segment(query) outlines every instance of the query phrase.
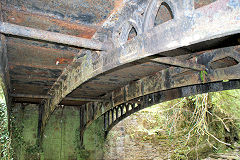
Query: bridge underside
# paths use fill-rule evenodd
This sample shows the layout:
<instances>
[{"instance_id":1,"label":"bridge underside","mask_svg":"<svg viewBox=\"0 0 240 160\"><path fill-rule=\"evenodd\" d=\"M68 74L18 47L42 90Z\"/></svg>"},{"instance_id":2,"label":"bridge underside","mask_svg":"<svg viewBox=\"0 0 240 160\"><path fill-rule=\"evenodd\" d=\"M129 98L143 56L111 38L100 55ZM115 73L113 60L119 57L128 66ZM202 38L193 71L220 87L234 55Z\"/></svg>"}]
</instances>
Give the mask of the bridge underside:
<instances>
[{"instance_id":1,"label":"bridge underside","mask_svg":"<svg viewBox=\"0 0 240 160\"><path fill-rule=\"evenodd\" d=\"M230 89L240 88L240 2L231 0L153 0L129 1L115 0L108 1L96 0L81 1L68 0L57 3L52 0L18 0L3 0L0 7L1 59L1 74L7 87L10 102L31 103L40 104L39 125L38 135L40 140L47 122L56 108L62 105L69 106L79 106L81 110L81 136L88 126L100 116L104 116L105 124L104 128L107 132L116 124L124 118L141 109L164 101L200 93Z\"/></svg>"}]
</instances>

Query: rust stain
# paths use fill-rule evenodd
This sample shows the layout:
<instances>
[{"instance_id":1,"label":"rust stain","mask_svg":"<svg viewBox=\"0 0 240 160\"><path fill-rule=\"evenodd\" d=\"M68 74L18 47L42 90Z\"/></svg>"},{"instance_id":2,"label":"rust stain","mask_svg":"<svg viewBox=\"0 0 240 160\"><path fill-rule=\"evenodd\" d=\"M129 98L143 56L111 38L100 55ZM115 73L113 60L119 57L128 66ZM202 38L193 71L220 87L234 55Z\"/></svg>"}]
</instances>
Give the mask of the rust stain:
<instances>
[{"instance_id":1,"label":"rust stain","mask_svg":"<svg viewBox=\"0 0 240 160\"><path fill-rule=\"evenodd\" d=\"M13 64L12 66L11 64L9 67L10 70L13 70L14 68Z\"/></svg>"},{"instance_id":2,"label":"rust stain","mask_svg":"<svg viewBox=\"0 0 240 160\"><path fill-rule=\"evenodd\" d=\"M72 52L58 51L54 49L37 46L30 45L18 43L9 43L8 41L9 51L9 59L12 63L20 65L34 66L38 68L58 68L62 69L63 68L69 63L73 60L74 55ZM56 58L61 58L63 59L59 59L61 63L61 65L56 65ZM17 58L15 57L20 56L22 57Z\"/></svg>"},{"instance_id":3,"label":"rust stain","mask_svg":"<svg viewBox=\"0 0 240 160\"><path fill-rule=\"evenodd\" d=\"M123 0L116 0L114 6L114 8L111 13L115 12L116 11L120 8L123 7Z\"/></svg>"},{"instance_id":4,"label":"rust stain","mask_svg":"<svg viewBox=\"0 0 240 160\"><path fill-rule=\"evenodd\" d=\"M17 75L11 76L12 79L21 79L25 80L28 79L32 80L45 81L55 81L56 79L57 78L45 77L41 77L40 78L41 74L45 74L47 73L42 73L36 74L36 72L33 76L33 72L25 72L32 75L25 76Z\"/></svg>"},{"instance_id":5,"label":"rust stain","mask_svg":"<svg viewBox=\"0 0 240 160\"><path fill-rule=\"evenodd\" d=\"M110 18L110 15L114 14L116 12L121 8L123 7L123 0L116 0L114 3L114 9L110 12L107 18L107 19L104 20L99 23L101 26L108 18L109 16Z\"/></svg>"},{"instance_id":6,"label":"rust stain","mask_svg":"<svg viewBox=\"0 0 240 160\"><path fill-rule=\"evenodd\" d=\"M17 46L31 49L35 49L36 51L40 51L53 52L50 54L57 55L55 54L67 55L73 57L76 55L73 52L60 50L53 48L48 48L40 46L29 45L27 44L14 42L13 40L8 40L7 45L13 46Z\"/></svg>"},{"instance_id":7,"label":"rust stain","mask_svg":"<svg viewBox=\"0 0 240 160\"><path fill-rule=\"evenodd\" d=\"M72 62L72 59L64 58L57 58L56 61L56 63L61 64L68 64Z\"/></svg>"},{"instance_id":8,"label":"rust stain","mask_svg":"<svg viewBox=\"0 0 240 160\"><path fill-rule=\"evenodd\" d=\"M55 66L51 65L43 65L39 64L41 65L30 64L26 64L18 62L13 62L15 63L10 62L8 63L10 68L12 68L22 66L36 68L51 69L55 69L62 70L66 67L65 66L61 66L53 65Z\"/></svg>"},{"instance_id":9,"label":"rust stain","mask_svg":"<svg viewBox=\"0 0 240 160\"><path fill-rule=\"evenodd\" d=\"M16 10L12 10L12 12L8 13L7 16L7 21L8 21L15 24L23 23L24 19L24 15L23 17L20 13L19 15Z\"/></svg>"},{"instance_id":10,"label":"rust stain","mask_svg":"<svg viewBox=\"0 0 240 160\"><path fill-rule=\"evenodd\" d=\"M52 22L59 26L66 28L70 30L76 30L81 33L77 34L79 35L75 35L79 37L91 39L92 37L95 33L97 29L92 27L80 25L79 24L75 24L67 22L65 22L61 20L55 19L51 19Z\"/></svg>"},{"instance_id":11,"label":"rust stain","mask_svg":"<svg viewBox=\"0 0 240 160\"><path fill-rule=\"evenodd\" d=\"M56 28L58 29L60 33L72 35L79 37L91 39L92 37L95 33L97 29L97 27L96 26L82 25L64 20L57 19L52 17L24 11L16 10L18 9L6 8L6 7L2 9L6 12L7 17L6 18L8 22L19 25L35 28L46 30L48 30L52 28Z\"/></svg>"}]
</instances>

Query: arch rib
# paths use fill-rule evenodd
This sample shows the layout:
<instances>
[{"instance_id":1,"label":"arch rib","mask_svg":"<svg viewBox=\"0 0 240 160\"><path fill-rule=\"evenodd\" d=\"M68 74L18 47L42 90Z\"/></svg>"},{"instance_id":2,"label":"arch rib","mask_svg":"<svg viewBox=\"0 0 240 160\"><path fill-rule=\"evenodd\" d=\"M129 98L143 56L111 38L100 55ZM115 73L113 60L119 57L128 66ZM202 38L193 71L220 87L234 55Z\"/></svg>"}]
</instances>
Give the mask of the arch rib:
<instances>
[{"instance_id":1,"label":"arch rib","mask_svg":"<svg viewBox=\"0 0 240 160\"><path fill-rule=\"evenodd\" d=\"M220 91L232 89L240 89L240 80L232 80L234 81L226 82L216 82L204 84L200 84L192 86L188 86L180 88L176 88L171 90L162 91L146 95L137 99L137 100L142 103L138 103L136 107L130 110L124 114L119 117L108 125L104 125L105 134L105 138L109 132L115 125L132 114L141 110L145 108L150 107L156 104L162 103L162 102L171 100L179 98L186 97L198 94ZM145 96L148 102L149 103L144 103L144 100ZM115 106L114 109L118 107L119 106ZM148 98L150 97L154 98L152 99ZM184 92L187 91L189 92Z\"/></svg>"},{"instance_id":2,"label":"arch rib","mask_svg":"<svg viewBox=\"0 0 240 160\"><path fill-rule=\"evenodd\" d=\"M111 93L115 106L112 106L109 102L104 104L101 108L95 112L95 118L91 121L85 126L87 127L95 120L104 114L105 123L104 127L106 132L107 132L117 123L131 114L144 108L155 104L174 99L188 96L201 93L218 91L232 89L240 89L240 46L236 46L234 47L228 47L207 52L202 54L197 57L197 61L209 67L208 74L204 80L200 78L201 72L197 72L192 70L174 67L166 69L155 74L154 75L145 77L137 81L131 83ZM214 70L210 68L211 63L226 57L231 57L239 63L229 67L214 69ZM116 120L112 122L110 120L110 110L118 109L116 108L120 108L120 114ZM132 105L131 110L126 109L126 113L124 108L129 105ZM223 82L223 80L231 80L228 82ZM168 82L169 84L165 83Z\"/></svg>"},{"instance_id":3,"label":"arch rib","mask_svg":"<svg viewBox=\"0 0 240 160\"><path fill-rule=\"evenodd\" d=\"M48 118L55 108L61 101L64 97L70 93L80 85L92 78L107 71L120 66L155 54L159 54L182 47L225 36L240 33L240 22L239 18L240 12L240 6L239 1L237 5L233 5L231 0L219 0L209 5L195 10L192 15L186 16L176 19L171 20L161 25L157 26L151 30L136 37L119 48L114 49L108 52L101 52L100 57L93 60L91 54L87 54L77 62L81 65L73 66L73 69L67 73L66 77L59 82L59 87L54 88L53 93L53 98L47 99L44 106L46 111L43 116L43 123L42 130L43 130ZM194 74L194 78L198 79L199 74ZM170 70L164 71L164 74L169 74ZM173 88L179 85L181 84L173 84ZM168 56L175 56L169 52ZM215 75L215 80L220 79ZM70 83L74 79L75 79L74 83ZM173 70L177 72L178 68ZM222 23L223 19L225 23ZM191 82L187 82L185 85Z\"/></svg>"}]
</instances>

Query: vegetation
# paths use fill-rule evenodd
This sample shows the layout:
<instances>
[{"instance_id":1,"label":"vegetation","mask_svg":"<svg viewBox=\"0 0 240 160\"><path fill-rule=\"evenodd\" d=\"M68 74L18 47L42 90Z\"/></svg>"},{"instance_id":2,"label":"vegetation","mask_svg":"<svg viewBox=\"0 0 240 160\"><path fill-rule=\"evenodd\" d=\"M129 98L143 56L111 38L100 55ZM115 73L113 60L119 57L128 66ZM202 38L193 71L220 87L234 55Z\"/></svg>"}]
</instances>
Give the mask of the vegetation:
<instances>
[{"instance_id":1,"label":"vegetation","mask_svg":"<svg viewBox=\"0 0 240 160\"><path fill-rule=\"evenodd\" d=\"M0 159L7 160L11 159L11 140L9 135L8 126L8 117L7 108L4 96L3 90L0 84Z\"/></svg>"},{"instance_id":2,"label":"vegetation","mask_svg":"<svg viewBox=\"0 0 240 160\"><path fill-rule=\"evenodd\" d=\"M141 117L141 121L142 125L150 125L147 131L144 127L144 130L148 134L144 134L138 131L139 135L135 132L130 133L130 137L143 142L151 142L168 147L172 150L171 159L177 159L181 160L188 159L202 159L210 156L214 157L223 156L223 153L234 153L240 146L240 96L240 90L230 90L232 91L227 91L204 94L183 98L163 103L155 106L156 107L145 109L139 113L151 113L150 117L154 116L155 122L150 118L148 120L150 124L145 124L144 117ZM7 107L4 99L3 92L0 88L0 159L7 160L19 156L19 154L24 153L27 159L39 159L39 149L37 145L29 144L25 142L22 134L24 127L20 113L17 117L11 116L11 127L13 140L11 140L8 129L8 120ZM96 133L96 127L101 126L102 122L100 121L91 127L86 133L86 134L95 136L84 136L88 139L92 141L92 144L85 144L87 149L91 148L95 145L94 150L100 150L104 142L102 132ZM86 157L90 158L92 153L96 154L98 151L89 151L81 149L79 145L79 130L76 130L76 141L75 143L78 156L79 159L87 159ZM234 157L234 154L228 154L227 156ZM11 146L14 150L14 153L11 149Z\"/></svg>"},{"instance_id":3,"label":"vegetation","mask_svg":"<svg viewBox=\"0 0 240 160\"><path fill-rule=\"evenodd\" d=\"M0 159L6 159L4 160L11 159L10 156L11 158L10 150L11 148L10 147L11 141L9 137L8 126L8 125L7 108L5 104L4 103L0 103L0 150L1 152Z\"/></svg>"},{"instance_id":4,"label":"vegetation","mask_svg":"<svg viewBox=\"0 0 240 160\"><path fill-rule=\"evenodd\" d=\"M212 155L216 157L216 153L233 152L239 147L240 119L240 90L230 90L232 91L227 91L204 94L179 99L163 103L154 107L143 110L142 112L151 112L157 120L157 125L150 131L155 133L158 138L154 141L162 141L163 139L167 140L169 145L173 146L173 152L170 159L177 159L181 160L188 159L202 159ZM143 140L152 140L150 134L143 136Z\"/></svg>"}]
</instances>

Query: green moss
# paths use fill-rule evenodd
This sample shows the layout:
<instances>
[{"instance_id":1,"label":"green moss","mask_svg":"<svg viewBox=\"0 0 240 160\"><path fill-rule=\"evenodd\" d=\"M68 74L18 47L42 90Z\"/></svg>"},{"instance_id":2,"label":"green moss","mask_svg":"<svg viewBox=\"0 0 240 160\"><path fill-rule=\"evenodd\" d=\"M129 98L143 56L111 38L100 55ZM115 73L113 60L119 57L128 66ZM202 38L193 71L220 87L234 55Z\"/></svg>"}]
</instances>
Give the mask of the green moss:
<instances>
[{"instance_id":1,"label":"green moss","mask_svg":"<svg viewBox=\"0 0 240 160\"><path fill-rule=\"evenodd\" d=\"M103 128L103 117L101 117L96 120L88 127L84 133L84 137L83 141L84 143L84 147L85 151L88 153L88 157L84 160L88 160L99 159L103 158L103 147L105 142L104 135L105 134Z\"/></svg>"},{"instance_id":2,"label":"green moss","mask_svg":"<svg viewBox=\"0 0 240 160\"><path fill-rule=\"evenodd\" d=\"M84 149L79 149L78 151L77 160L87 160L90 156L90 152Z\"/></svg>"},{"instance_id":3,"label":"green moss","mask_svg":"<svg viewBox=\"0 0 240 160\"><path fill-rule=\"evenodd\" d=\"M40 148L36 145L27 145L26 147L25 158L28 159L35 160L39 160L40 158Z\"/></svg>"}]
</instances>

